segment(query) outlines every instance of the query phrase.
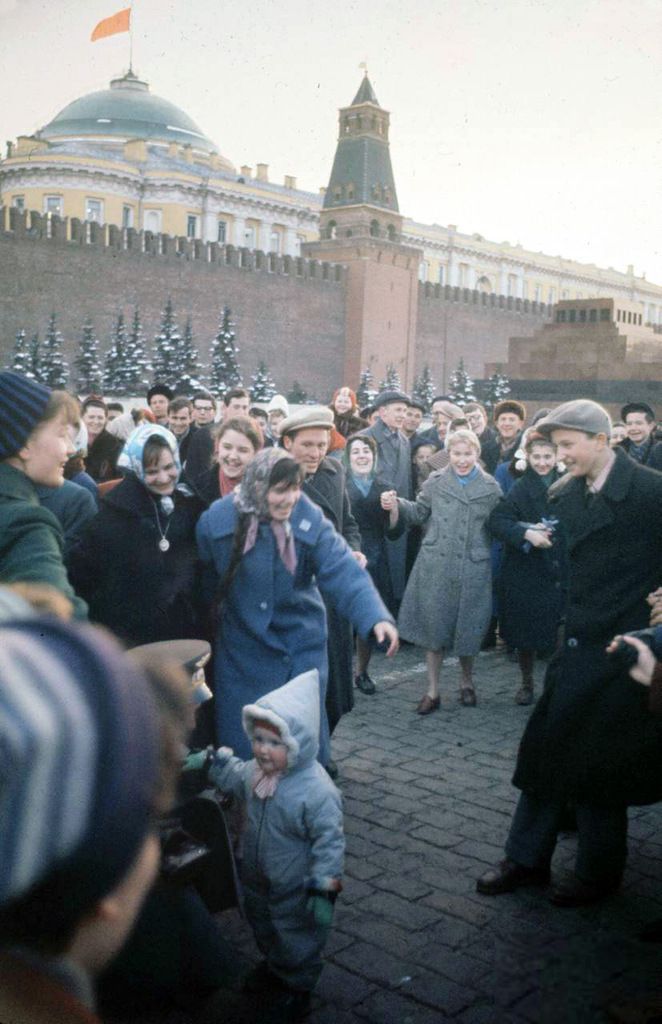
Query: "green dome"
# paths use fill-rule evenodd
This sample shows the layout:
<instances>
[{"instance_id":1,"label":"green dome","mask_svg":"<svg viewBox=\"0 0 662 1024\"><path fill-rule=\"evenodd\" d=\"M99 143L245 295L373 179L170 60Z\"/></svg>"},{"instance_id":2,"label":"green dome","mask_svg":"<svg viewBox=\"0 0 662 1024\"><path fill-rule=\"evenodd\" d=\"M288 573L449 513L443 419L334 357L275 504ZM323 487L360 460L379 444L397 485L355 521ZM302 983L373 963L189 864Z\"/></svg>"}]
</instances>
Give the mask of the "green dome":
<instances>
[{"instance_id":1,"label":"green dome","mask_svg":"<svg viewBox=\"0 0 662 1024\"><path fill-rule=\"evenodd\" d=\"M130 71L124 77L111 81L109 89L92 93L71 102L48 124L37 133L41 138L54 140L64 138L94 136L113 136L187 144L207 154L218 151L217 146L204 135L192 119L174 104L149 92L149 86Z\"/></svg>"}]
</instances>

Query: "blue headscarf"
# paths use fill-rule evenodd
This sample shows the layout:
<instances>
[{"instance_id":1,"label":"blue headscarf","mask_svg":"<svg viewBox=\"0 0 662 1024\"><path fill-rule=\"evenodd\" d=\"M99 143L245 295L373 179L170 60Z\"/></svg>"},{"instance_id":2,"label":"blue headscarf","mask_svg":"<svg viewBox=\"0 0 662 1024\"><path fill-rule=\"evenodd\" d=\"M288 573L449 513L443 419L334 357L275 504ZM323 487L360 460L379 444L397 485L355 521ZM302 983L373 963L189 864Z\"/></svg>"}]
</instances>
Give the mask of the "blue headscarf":
<instances>
[{"instance_id":1,"label":"blue headscarf","mask_svg":"<svg viewBox=\"0 0 662 1024\"><path fill-rule=\"evenodd\" d=\"M145 445L150 438L157 436L165 440L172 454L174 463L179 477L181 473L181 464L177 442L174 434L163 426L149 423L143 423L132 432L127 439L117 461L117 465L120 469L133 472L144 483L144 472L143 457Z\"/></svg>"}]
</instances>

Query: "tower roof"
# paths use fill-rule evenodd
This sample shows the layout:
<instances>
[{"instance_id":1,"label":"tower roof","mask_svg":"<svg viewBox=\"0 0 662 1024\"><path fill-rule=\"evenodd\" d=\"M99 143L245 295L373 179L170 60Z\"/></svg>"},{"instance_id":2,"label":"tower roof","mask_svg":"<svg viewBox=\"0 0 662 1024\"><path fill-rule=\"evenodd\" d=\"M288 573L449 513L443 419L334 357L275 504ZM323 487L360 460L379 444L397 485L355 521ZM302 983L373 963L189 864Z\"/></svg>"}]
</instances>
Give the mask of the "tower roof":
<instances>
[{"instance_id":1,"label":"tower roof","mask_svg":"<svg viewBox=\"0 0 662 1024\"><path fill-rule=\"evenodd\" d=\"M379 103L366 71L363 79L355 97L352 103L353 106L367 102L369 102L379 106Z\"/></svg>"},{"instance_id":2,"label":"tower roof","mask_svg":"<svg viewBox=\"0 0 662 1024\"><path fill-rule=\"evenodd\" d=\"M111 82L110 88L85 95L70 103L39 131L38 136L48 140L67 138L110 136L126 139L137 138L191 145L195 149L207 153L217 152L218 148L188 115L173 103L151 93L147 82L141 80L130 70L126 75Z\"/></svg>"},{"instance_id":3,"label":"tower roof","mask_svg":"<svg viewBox=\"0 0 662 1024\"><path fill-rule=\"evenodd\" d=\"M398 205L388 143L389 113L380 106L366 73L362 81L353 103L340 111L339 139L329 183L325 193L324 209L361 205L375 206L397 213Z\"/></svg>"}]
</instances>

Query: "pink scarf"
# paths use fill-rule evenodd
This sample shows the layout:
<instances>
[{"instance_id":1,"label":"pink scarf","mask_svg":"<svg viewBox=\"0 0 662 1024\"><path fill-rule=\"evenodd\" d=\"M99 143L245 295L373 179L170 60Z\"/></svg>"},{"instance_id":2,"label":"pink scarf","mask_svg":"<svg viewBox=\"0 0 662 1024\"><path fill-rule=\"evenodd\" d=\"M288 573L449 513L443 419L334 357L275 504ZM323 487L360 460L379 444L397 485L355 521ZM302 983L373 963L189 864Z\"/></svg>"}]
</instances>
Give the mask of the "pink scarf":
<instances>
[{"instance_id":1,"label":"pink scarf","mask_svg":"<svg viewBox=\"0 0 662 1024\"><path fill-rule=\"evenodd\" d=\"M278 522L271 520L270 525L275 538L281 560L290 574L295 575L297 563L296 551L290 521ZM259 518L253 514L247 533L243 553L244 555L253 548L256 542L259 525Z\"/></svg>"},{"instance_id":2,"label":"pink scarf","mask_svg":"<svg viewBox=\"0 0 662 1024\"><path fill-rule=\"evenodd\" d=\"M266 774L256 763L252 783L252 790L259 799L265 799L274 796L279 781L284 773L280 771Z\"/></svg>"}]
</instances>

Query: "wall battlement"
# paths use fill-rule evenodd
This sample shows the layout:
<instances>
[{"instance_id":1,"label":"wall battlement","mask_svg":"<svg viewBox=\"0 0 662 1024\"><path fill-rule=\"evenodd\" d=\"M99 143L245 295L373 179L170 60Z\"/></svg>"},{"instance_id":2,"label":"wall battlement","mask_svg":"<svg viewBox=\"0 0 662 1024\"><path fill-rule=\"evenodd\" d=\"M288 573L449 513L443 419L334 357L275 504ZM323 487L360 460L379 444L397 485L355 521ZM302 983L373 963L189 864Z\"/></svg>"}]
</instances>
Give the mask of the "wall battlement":
<instances>
[{"instance_id":1,"label":"wall battlement","mask_svg":"<svg viewBox=\"0 0 662 1024\"><path fill-rule=\"evenodd\" d=\"M166 260L189 261L235 268L242 270L340 285L345 279L345 268L340 264L238 247L183 237L119 227L111 224L102 224L76 219L0 206L0 235L18 240L29 240L37 244L44 243L51 247L77 247L108 251L113 256L128 254Z\"/></svg>"},{"instance_id":2,"label":"wall battlement","mask_svg":"<svg viewBox=\"0 0 662 1024\"><path fill-rule=\"evenodd\" d=\"M436 300L443 302L463 303L469 305L481 307L492 310L499 310L547 319L551 317L553 309L552 305L495 293L487 293L475 290L427 282L419 284L419 301Z\"/></svg>"}]
</instances>

